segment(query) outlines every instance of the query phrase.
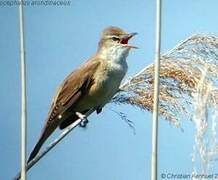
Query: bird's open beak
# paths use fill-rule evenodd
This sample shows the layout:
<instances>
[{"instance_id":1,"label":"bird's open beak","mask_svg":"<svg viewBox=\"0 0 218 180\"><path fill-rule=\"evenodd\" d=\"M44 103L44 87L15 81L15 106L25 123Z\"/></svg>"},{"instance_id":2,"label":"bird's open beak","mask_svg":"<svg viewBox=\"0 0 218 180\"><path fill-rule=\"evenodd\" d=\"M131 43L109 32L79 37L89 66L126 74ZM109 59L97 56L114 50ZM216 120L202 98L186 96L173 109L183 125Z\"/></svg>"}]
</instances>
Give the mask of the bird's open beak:
<instances>
[{"instance_id":1,"label":"bird's open beak","mask_svg":"<svg viewBox=\"0 0 218 180\"><path fill-rule=\"evenodd\" d=\"M128 41L134 36L138 34L139 33L133 32L135 33L130 33L125 35L121 38L120 43L127 47L132 48L138 48L138 47L131 45L128 44Z\"/></svg>"}]
</instances>

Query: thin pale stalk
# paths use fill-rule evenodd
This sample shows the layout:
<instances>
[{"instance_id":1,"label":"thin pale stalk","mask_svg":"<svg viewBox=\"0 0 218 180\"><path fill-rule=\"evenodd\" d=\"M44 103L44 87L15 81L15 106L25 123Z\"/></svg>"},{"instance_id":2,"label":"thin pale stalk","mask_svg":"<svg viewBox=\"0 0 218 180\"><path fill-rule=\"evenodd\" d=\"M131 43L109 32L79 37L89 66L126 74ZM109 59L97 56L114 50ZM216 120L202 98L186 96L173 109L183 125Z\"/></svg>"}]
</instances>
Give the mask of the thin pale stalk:
<instances>
[{"instance_id":1,"label":"thin pale stalk","mask_svg":"<svg viewBox=\"0 0 218 180\"><path fill-rule=\"evenodd\" d=\"M156 3L156 38L155 57L155 71L154 90L154 95L153 112L152 131L152 152L151 171L151 180L157 180L158 174L157 176L158 170L158 124L159 104L159 93L160 89L159 85L160 67L160 59L161 39L161 0L157 0Z\"/></svg>"},{"instance_id":2,"label":"thin pale stalk","mask_svg":"<svg viewBox=\"0 0 218 180\"><path fill-rule=\"evenodd\" d=\"M25 46L24 27L24 23L23 4L23 0L19 0L19 18L20 36L20 50L21 76L21 180L26 180L26 150L27 134L26 136L27 128L26 126L27 122L27 117L26 98L26 71L25 52Z\"/></svg>"}]
</instances>

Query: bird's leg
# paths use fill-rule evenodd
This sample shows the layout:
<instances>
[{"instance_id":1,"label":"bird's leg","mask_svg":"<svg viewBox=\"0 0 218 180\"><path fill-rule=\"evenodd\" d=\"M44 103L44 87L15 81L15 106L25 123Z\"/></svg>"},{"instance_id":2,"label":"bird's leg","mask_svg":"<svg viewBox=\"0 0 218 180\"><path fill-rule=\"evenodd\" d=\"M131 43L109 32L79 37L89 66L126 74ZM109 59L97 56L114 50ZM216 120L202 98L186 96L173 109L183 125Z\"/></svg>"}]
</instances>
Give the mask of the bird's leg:
<instances>
[{"instance_id":1,"label":"bird's leg","mask_svg":"<svg viewBox=\"0 0 218 180\"><path fill-rule=\"evenodd\" d=\"M80 126L81 127L85 128L88 122L89 122L86 115L83 114L79 112L74 113L81 119Z\"/></svg>"}]
</instances>

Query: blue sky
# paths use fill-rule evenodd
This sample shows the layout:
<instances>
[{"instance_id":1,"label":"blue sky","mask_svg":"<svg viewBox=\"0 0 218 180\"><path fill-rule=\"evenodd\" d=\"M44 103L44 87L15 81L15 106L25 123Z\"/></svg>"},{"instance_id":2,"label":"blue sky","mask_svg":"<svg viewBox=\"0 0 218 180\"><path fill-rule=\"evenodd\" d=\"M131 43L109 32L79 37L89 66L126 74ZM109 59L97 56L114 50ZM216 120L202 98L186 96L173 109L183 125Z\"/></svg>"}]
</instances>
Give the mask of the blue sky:
<instances>
[{"instance_id":1,"label":"blue sky","mask_svg":"<svg viewBox=\"0 0 218 180\"><path fill-rule=\"evenodd\" d=\"M72 1L70 6L64 7L48 7L42 6L25 8L26 56L27 60L28 122L28 155L38 138L49 108L52 97L61 81L74 69L92 55L96 50L100 33L103 28L112 25L118 26L130 32L136 32L140 34L131 42L141 48L131 52L128 58L129 70L126 77L132 76L145 66L151 64L154 58L155 22L155 4L153 0L99 1L95 0L89 1ZM151 145L151 114L129 106L116 106L110 103L99 116L93 115L89 118L90 122L87 129L77 128L34 167L28 173L29 179L34 180L38 179L43 180L47 179L58 180L62 179L93 180L142 180L150 178ZM11 179L16 173L20 167L19 161L20 127L20 92L18 14L18 7L5 7L1 6L0 13L1 32L0 37L0 79L1 83L0 96L1 101L0 108L1 129L0 134L0 164L1 168L0 179ZM218 26L216 22L218 1L212 0L208 1L200 0L193 0L173 1L165 0L163 4L162 52L172 48L180 41L195 33L209 33L218 34ZM160 120L159 147L159 173L191 173L192 169L191 155L194 141L194 124L184 119L182 125L185 132L181 131L164 120ZM111 109L125 112L131 120L135 122L136 136L131 130ZM218 171L216 163L215 170ZM48 141L52 140L52 136Z\"/></svg>"}]
</instances>

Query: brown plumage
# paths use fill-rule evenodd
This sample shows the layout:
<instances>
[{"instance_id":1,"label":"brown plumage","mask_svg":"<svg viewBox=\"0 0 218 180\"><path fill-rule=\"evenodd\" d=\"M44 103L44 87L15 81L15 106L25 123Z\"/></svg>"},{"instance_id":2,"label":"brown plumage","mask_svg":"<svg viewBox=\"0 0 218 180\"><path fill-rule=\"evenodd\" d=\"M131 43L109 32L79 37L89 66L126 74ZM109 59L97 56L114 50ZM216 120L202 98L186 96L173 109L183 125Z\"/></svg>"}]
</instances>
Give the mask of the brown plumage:
<instances>
[{"instance_id":1,"label":"brown plumage","mask_svg":"<svg viewBox=\"0 0 218 180\"><path fill-rule=\"evenodd\" d=\"M63 129L78 119L78 118L75 114L75 112L70 113L70 109L73 109L76 105L76 104L81 97L81 96L85 94L93 83L94 79L93 80L94 70L99 66L100 62L100 61L95 62L95 63L88 61L82 66L78 69L71 73L65 80L59 88L57 94L54 98L49 112L48 114L48 118L40 136L39 140L31 154L28 160L28 162L32 160L36 155L40 149L42 145L51 134L57 127L58 126L62 129ZM81 77L79 82L74 79L78 77ZM62 114L62 118L61 120L57 117ZM84 110L84 111L80 113L84 113L88 110Z\"/></svg>"},{"instance_id":2,"label":"brown plumage","mask_svg":"<svg viewBox=\"0 0 218 180\"><path fill-rule=\"evenodd\" d=\"M92 108L96 109L98 113L100 112L102 107L110 100L117 91L122 80L125 74L127 69L127 65L125 60L127 56L130 49L135 46L128 46L128 41L134 34L128 34L119 28L115 27L109 27L103 31L98 50L96 54L68 76L63 82L59 88L53 100L45 125L43 129L40 137L36 145L30 155L28 162L32 160L36 156L40 149L43 144L56 128L59 126L60 129L63 129L78 119L77 115L74 113L79 112L84 114Z\"/></svg>"}]
</instances>

